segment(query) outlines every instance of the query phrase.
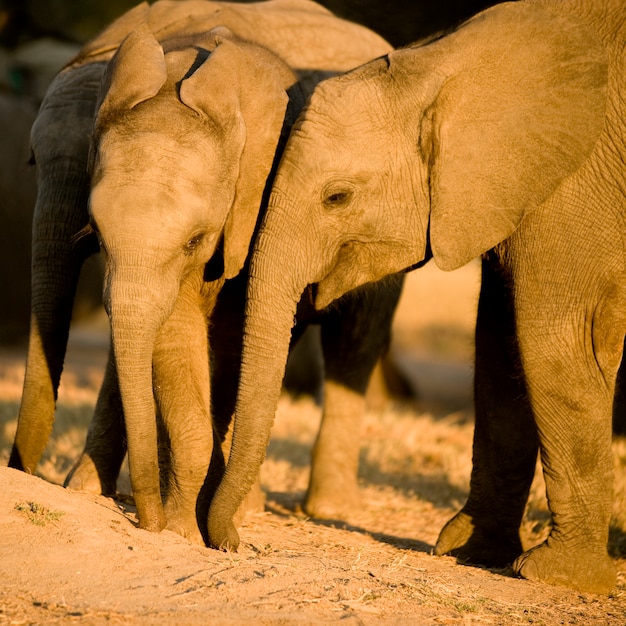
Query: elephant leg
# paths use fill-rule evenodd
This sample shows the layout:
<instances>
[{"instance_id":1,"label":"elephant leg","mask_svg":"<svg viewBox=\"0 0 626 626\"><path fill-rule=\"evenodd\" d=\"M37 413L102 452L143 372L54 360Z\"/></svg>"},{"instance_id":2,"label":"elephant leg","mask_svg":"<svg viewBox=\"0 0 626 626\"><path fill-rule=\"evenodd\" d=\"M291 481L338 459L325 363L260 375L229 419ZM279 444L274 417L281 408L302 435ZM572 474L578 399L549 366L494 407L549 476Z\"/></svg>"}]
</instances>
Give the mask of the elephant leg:
<instances>
[{"instance_id":1,"label":"elephant leg","mask_svg":"<svg viewBox=\"0 0 626 626\"><path fill-rule=\"evenodd\" d=\"M552 528L546 541L518 557L512 568L523 577L553 584L558 584L593 593L607 593L615 586L616 572L607 550L612 503L613 465L611 442L611 414L616 376L621 357L623 337L615 337L624 327L620 306L611 310L610 295L602 302L588 300L589 307L582 311L563 294L556 294L551 301L560 303L561 319L556 312L537 323L520 324L520 342L528 388L536 419L547 499L552 518Z\"/></svg>"},{"instance_id":2,"label":"elephant leg","mask_svg":"<svg viewBox=\"0 0 626 626\"><path fill-rule=\"evenodd\" d=\"M391 403L413 403L417 401L419 395L415 387L401 369L391 353L389 346L383 353L377 363L371 376L366 396L366 404L369 410L382 410Z\"/></svg>"},{"instance_id":3,"label":"elephant leg","mask_svg":"<svg viewBox=\"0 0 626 626\"><path fill-rule=\"evenodd\" d=\"M120 470L126 451L126 442L123 410L113 352L111 348L103 382L89 428L84 449L80 457L69 473L65 481L65 486L71 489L106 495L115 495Z\"/></svg>"},{"instance_id":4,"label":"elephant leg","mask_svg":"<svg viewBox=\"0 0 626 626\"><path fill-rule=\"evenodd\" d=\"M65 355L72 309L79 273L86 258L98 250L97 241L92 237L75 238L88 221L89 181L86 168L94 109L104 64L95 64L60 73L50 87L31 130L31 143L37 163L37 198L33 219L31 255L31 314L29 343L24 384L16 435L8 466L33 473L47 443L53 426L56 399Z\"/></svg>"},{"instance_id":5,"label":"elephant leg","mask_svg":"<svg viewBox=\"0 0 626 626\"><path fill-rule=\"evenodd\" d=\"M371 375L378 360L390 343L391 324L403 283L403 276L391 276L371 287L371 293L359 292L342 299L338 306L325 314L321 322L322 347L325 367L324 404L321 425L313 448L310 479L304 506L307 513L316 517L331 519L344 519L359 506L360 498L357 480L360 446L358 435L366 408L366 392Z\"/></svg>"},{"instance_id":6,"label":"elephant leg","mask_svg":"<svg viewBox=\"0 0 626 626\"><path fill-rule=\"evenodd\" d=\"M511 563L522 551L519 529L535 470L538 448L536 429L521 370L513 308L512 281L506 269L500 266L494 254L490 253L483 261L481 290L479 300L476 334L475 375L475 425L473 447L473 463L468 500L462 509L443 528L436 543L435 554L450 554L464 561L492 566L501 566Z\"/></svg>"},{"instance_id":7,"label":"elephant leg","mask_svg":"<svg viewBox=\"0 0 626 626\"><path fill-rule=\"evenodd\" d=\"M156 400L167 434L166 443L169 447L167 484L164 507L167 528L199 544L204 544L201 533L197 509L200 491L206 479L213 446L213 428L211 420L210 382L208 357L207 317L202 296L192 280L181 285L181 291L173 312L159 332L153 356L153 377Z\"/></svg>"},{"instance_id":8,"label":"elephant leg","mask_svg":"<svg viewBox=\"0 0 626 626\"><path fill-rule=\"evenodd\" d=\"M56 399L66 351L73 302L80 270L85 259L95 251L94 242L82 240L75 244L71 241L87 221L88 180L84 171L64 171L56 177L51 173L40 185L33 224L31 295L31 318L27 362L16 435L8 466L33 473L49 439L53 427Z\"/></svg>"}]
</instances>

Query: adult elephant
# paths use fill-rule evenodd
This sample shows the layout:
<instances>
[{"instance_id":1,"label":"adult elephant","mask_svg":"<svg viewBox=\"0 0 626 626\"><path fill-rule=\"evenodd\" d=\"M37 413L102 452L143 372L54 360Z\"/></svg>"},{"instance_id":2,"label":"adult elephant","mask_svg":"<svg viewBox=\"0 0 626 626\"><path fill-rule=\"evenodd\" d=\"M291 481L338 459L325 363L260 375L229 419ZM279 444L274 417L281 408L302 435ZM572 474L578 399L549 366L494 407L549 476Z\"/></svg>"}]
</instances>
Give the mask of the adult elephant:
<instances>
[{"instance_id":1,"label":"adult elephant","mask_svg":"<svg viewBox=\"0 0 626 626\"><path fill-rule=\"evenodd\" d=\"M514 570L525 577L589 591L608 592L616 578L607 550L612 485L611 408L626 326L623 236L626 213L626 138L624 133L626 8L621 1L557 2L530 0L498 5L476 16L453 32L430 43L402 49L318 86L292 131L277 172L267 212L252 256L241 378L236 410L234 443L226 473L208 514L211 543L237 546L238 537L229 521L233 506L255 478L277 399L295 307L305 286L315 282L315 306L320 310L348 291L404 269L414 268L433 258L441 269L452 270L483 254L483 277L477 324L476 354L474 462L468 502L440 533L435 552L483 564L502 565L514 561ZM553 526L547 541L524 553L518 532L540 450Z\"/></svg>"},{"instance_id":2,"label":"adult elephant","mask_svg":"<svg viewBox=\"0 0 626 626\"><path fill-rule=\"evenodd\" d=\"M112 351L83 457L68 479L69 486L111 493L126 448L121 428L125 419L132 484L141 527L157 531L166 525L199 541L195 510L197 492L206 474L212 444L207 353L207 318L224 280L235 277L244 265L274 154L284 127L303 103L303 97L319 79L353 67L390 50L390 46L372 31L339 19L309 0L278 0L240 5L218 2L165 0L133 9L87 45L51 85L32 130L33 153L38 167L39 189L33 227L33 281L31 330L24 390L10 466L33 472L51 431L78 272L86 257L101 248L106 261L104 299L112 324ZM160 496L154 397L172 442L173 483L164 514ZM223 461L215 450L217 474Z\"/></svg>"},{"instance_id":3,"label":"adult elephant","mask_svg":"<svg viewBox=\"0 0 626 626\"><path fill-rule=\"evenodd\" d=\"M0 292L2 296L0 308L0 345L21 346L28 336L30 304L30 256L33 213L37 192L35 171L29 164L30 155L29 133L37 114L37 107L33 98L0 92L0 132L3 147L0 157L0 218L2 225L0 232ZM83 268L77 291L73 313L74 320L85 317L101 307L101 288L100 269L95 258Z\"/></svg>"},{"instance_id":4,"label":"adult elephant","mask_svg":"<svg viewBox=\"0 0 626 626\"><path fill-rule=\"evenodd\" d=\"M363 25L378 33L396 48L436 34L444 32L489 6L496 4L499 0L439 0L435 3L431 0L387 0L383 3L379 0L319 0L319 3L340 17ZM245 2L249 0L234 0L238 2Z\"/></svg>"}]
</instances>

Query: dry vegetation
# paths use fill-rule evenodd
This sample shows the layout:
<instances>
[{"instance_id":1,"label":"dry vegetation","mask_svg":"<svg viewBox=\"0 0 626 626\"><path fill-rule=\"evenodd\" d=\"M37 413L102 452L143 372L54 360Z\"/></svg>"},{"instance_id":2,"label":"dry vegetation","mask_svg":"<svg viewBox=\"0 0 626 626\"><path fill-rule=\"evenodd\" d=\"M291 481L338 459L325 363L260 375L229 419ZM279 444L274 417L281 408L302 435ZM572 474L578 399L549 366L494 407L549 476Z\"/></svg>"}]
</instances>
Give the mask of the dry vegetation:
<instances>
[{"instance_id":1,"label":"dry vegetation","mask_svg":"<svg viewBox=\"0 0 626 626\"><path fill-rule=\"evenodd\" d=\"M56 427L36 478L6 468L20 396L24 354L19 351L2 351L0 362L0 624L233 624L247 622L274 624L344 623L358 624L625 624L626 616L626 441L614 441L616 482L610 547L619 567L618 588L607 598L515 579L509 570L488 570L465 566L430 554L440 528L466 498L471 464L471 341L477 282L476 266L470 266L447 276L429 267L411 277L396 320L395 351L399 362L420 390L420 405L367 413L363 423L360 479L364 506L347 521L325 522L307 519L298 509L307 482L310 450L321 412L311 399L281 401L262 478L267 497L265 513L248 517L241 530L243 545L235 555L194 546L170 532L154 535L136 529L132 506L119 501L70 492L59 487L83 445L106 357L106 337L99 328L78 329L73 338L60 395ZM523 528L528 545L538 541L547 533L549 521L541 477L538 472ZM128 476L121 476L119 490L128 492Z\"/></svg>"}]
</instances>

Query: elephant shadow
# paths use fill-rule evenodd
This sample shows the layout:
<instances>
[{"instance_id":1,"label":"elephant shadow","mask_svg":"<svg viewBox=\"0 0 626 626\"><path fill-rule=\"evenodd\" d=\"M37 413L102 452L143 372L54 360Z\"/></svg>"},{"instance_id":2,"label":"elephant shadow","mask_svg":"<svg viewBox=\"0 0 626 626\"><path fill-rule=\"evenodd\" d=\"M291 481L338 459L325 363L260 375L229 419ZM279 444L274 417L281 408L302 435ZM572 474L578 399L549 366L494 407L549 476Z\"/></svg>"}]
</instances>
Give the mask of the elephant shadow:
<instances>
[{"instance_id":1,"label":"elephant shadow","mask_svg":"<svg viewBox=\"0 0 626 626\"><path fill-rule=\"evenodd\" d=\"M378 543L388 545L403 550L429 555L434 554L434 545L418 539L396 535L378 531L373 531L363 526L346 522L342 520L329 520L310 518L306 522L327 528L344 530L369 536ZM266 510L280 517L288 517L294 514L294 498L293 494L274 492L267 493ZM511 566L497 567L488 567L476 564L462 563L467 566L512 578L517 578Z\"/></svg>"},{"instance_id":2,"label":"elephant shadow","mask_svg":"<svg viewBox=\"0 0 626 626\"><path fill-rule=\"evenodd\" d=\"M432 553L434 546L418 539L398 536L382 532L372 531L365 527L350 523L343 520L331 519L307 518L307 522L315 525L333 529L338 529L370 536L377 542L391 545L399 548L428 554ZM274 515L285 518L298 513L299 506L296 494L281 492L268 492L265 508Z\"/></svg>"},{"instance_id":3,"label":"elephant shadow","mask_svg":"<svg viewBox=\"0 0 626 626\"><path fill-rule=\"evenodd\" d=\"M365 526L340 520L330 519L307 518L307 523L330 529L338 529L350 532L362 534L372 538L375 542L410 552L430 555L434 554L434 545L426 541L410 537L378 531L373 531ZM268 492L265 509L278 517L287 518L299 513L299 503L303 497L303 493L298 494L282 492ZM497 567L487 567L482 565L462 562L464 565L511 578L517 578L511 566Z\"/></svg>"}]
</instances>

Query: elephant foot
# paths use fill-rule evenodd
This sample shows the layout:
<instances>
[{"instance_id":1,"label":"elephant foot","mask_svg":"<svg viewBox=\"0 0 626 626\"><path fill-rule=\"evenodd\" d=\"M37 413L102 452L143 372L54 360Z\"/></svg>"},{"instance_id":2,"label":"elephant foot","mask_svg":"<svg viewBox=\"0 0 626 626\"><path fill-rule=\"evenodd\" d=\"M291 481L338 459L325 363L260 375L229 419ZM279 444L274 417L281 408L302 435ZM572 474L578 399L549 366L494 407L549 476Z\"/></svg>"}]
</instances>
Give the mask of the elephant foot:
<instances>
[{"instance_id":1,"label":"elephant foot","mask_svg":"<svg viewBox=\"0 0 626 626\"><path fill-rule=\"evenodd\" d=\"M183 537L192 543L200 545L204 547L205 543L198 527L195 517L192 519L180 519L168 520L165 529L173 532Z\"/></svg>"},{"instance_id":2,"label":"elephant foot","mask_svg":"<svg viewBox=\"0 0 626 626\"><path fill-rule=\"evenodd\" d=\"M535 547L518 557L513 564L514 571L520 576L530 580L564 586L583 592L602 594L608 594L616 585L616 571L615 566L606 552L594 554L581 550L576 550L560 545L556 545L549 537L547 541Z\"/></svg>"},{"instance_id":3,"label":"elephant foot","mask_svg":"<svg viewBox=\"0 0 626 626\"><path fill-rule=\"evenodd\" d=\"M522 546L517 532L504 532L494 525L482 526L477 523L474 518L461 510L457 515L448 521L440 533L434 551L437 556L450 555L456 557L459 561L493 567L503 567L513 562L516 557L522 553Z\"/></svg>"},{"instance_id":4,"label":"elephant foot","mask_svg":"<svg viewBox=\"0 0 626 626\"><path fill-rule=\"evenodd\" d=\"M166 500L163 508L166 522L165 529L175 533L183 537L192 543L205 546L205 543L201 533L196 512L196 504L194 498L182 499L178 499L169 495Z\"/></svg>"},{"instance_id":5,"label":"elephant foot","mask_svg":"<svg viewBox=\"0 0 626 626\"><path fill-rule=\"evenodd\" d=\"M310 485L305 498L303 508L307 515L318 519L339 520L347 521L354 512L360 509L361 505L361 497L360 492L356 484L350 487L335 484L331 487L322 487Z\"/></svg>"},{"instance_id":6,"label":"elephant foot","mask_svg":"<svg viewBox=\"0 0 626 626\"><path fill-rule=\"evenodd\" d=\"M64 487L74 490L100 495L111 496L116 493L117 473L113 475L98 469L91 457L87 454L83 454L70 471L67 476L64 483Z\"/></svg>"}]
</instances>

